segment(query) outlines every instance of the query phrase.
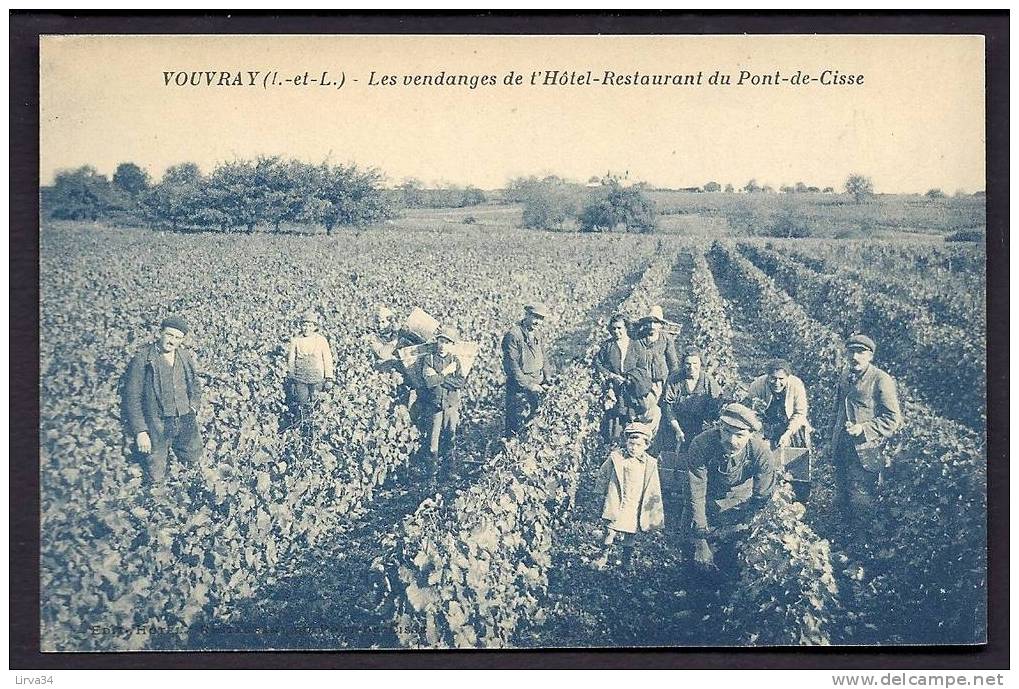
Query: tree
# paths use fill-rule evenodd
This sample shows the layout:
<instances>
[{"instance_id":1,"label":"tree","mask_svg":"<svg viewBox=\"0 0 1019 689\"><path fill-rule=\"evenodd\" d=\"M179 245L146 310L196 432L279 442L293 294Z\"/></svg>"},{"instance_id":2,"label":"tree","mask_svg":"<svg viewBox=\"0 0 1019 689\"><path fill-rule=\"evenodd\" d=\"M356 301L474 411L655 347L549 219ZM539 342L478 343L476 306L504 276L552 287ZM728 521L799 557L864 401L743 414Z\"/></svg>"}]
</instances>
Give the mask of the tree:
<instances>
[{"instance_id":1,"label":"tree","mask_svg":"<svg viewBox=\"0 0 1019 689\"><path fill-rule=\"evenodd\" d=\"M257 224L263 217L263 190L255 182L255 162L241 159L217 165L207 182L205 193L210 220L214 220L221 230L225 231L233 227L244 226L248 233L253 233Z\"/></svg>"},{"instance_id":2,"label":"tree","mask_svg":"<svg viewBox=\"0 0 1019 689\"><path fill-rule=\"evenodd\" d=\"M926 197L930 199L944 199L947 195L939 188L930 188L925 194Z\"/></svg>"},{"instance_id":3,"label":"tree","mask_svg":"<svg viewBox=\"0 0 1019 689\"><path fill-rule=\"evenodd\" d=\"M703 188L705 192L717 192L721 191L721 186L718 182L710 181L705 184Z\"/></svg>"},{"instance_id":4,"label":"tree","mask_svg":"<svg viewBox=\"0 0 1019 689\"><path fill-rule=\"evenodd\" d=\"M858 173L852 173L847 179L844 186L846 193L852 195L857 203L861 203L866 198L872 195L874 192L873 182L870 178Z\"/></svg>"},{"instance_id":5,"label":"tree","mask_svg":"<svg viewBox=\"0 0 1019 689\"><path fill-rule=\"evenodd\" d=\"M579 206L580 190L574 185L569 184L558 178L539 180L535 177L512 179L507 190L508 196L523 203L522 225L527 228L551 230L561 230L565 223L577 214Z\"/></svg>"},{"instance_id":6,"label":"tree","mask_svg":"<svg viewBox=\"0 0 1019 689\"><path fill-rule=\"evenodd\" d=\"M53 218L73 220L97 220L103 217L118 206L117 200L105 175L101 175L92 166L83 166L75 170L63 170L56 174L54 184L46 197L50 206L49 213Z\"/></svg>"},{"instance_id":7,"label":"tree","mask_svg":"<svg viewBox=\"0 0 1019 689\"><path fill-rule=\"evenodd\" d=\"M656 210L653 201L638 187L624 188L613 179L607 186L608 192L603 198L596 198L586 205L579 217L582 232L610 231L621 225L629 232L651 233L657 226Z\"/></svg>"},{"instance_id":8,"label":"tree","mask_svg":"<svg viewBox=\"0 0 1019 689\"><path fill-rule=\"evenodd\" d=\"M170 224L173 229L179 229L184 226L208 224L204 212L209 206L206 197L205 180L197 164L189 162L172 166L166 170L160 182L143 195L142 204L150 216L157 222Z\"/></svg>"},{"instance_id":9,"label":"tree","mask_svg":"<svg viewBox=\"0 0 1019 689\"><path fill-rule=\"evenodd\" d=\"M801 181L795 184L795 193L804 193L808 192L808 186Z\"/></svg>"},{"instance_id":10,"label":"tree","mask_svg":"<svg viewBox=\"0 0 1019 689\"><path fill-rule=\"evenodd\" d=\"M118 165L112 179L114 185L131 196L136 197L140 194L148 190L150 186L150 178L149 173L130 161Z\"/></svg>"},{"instance_id":11,"label":"tree","mask_svg":"<svg viewBox=\"0 0 1019 689\"><path fill-rule=\"evenodd\" d=\"M728 182L725 186L724 191L727 193L734 193L734 188L733 184L729 183Z\"/></svg>"},{"instance_id":12,"label":"tree","mask_svg":"<svg viewBox=\"0 0 1019 689\"><path fill-rule=\"evenodd\" d=\"M742 189L744 191L747 193L755 193L761 191L761 187L758 185L757 180L752 178L746 183Z\"/></svg>"},{"instance_id":13,"label":"tree","mask_svg":"<svg viewBox=\"0 0 1019 689\"><path fill-rule=\"evenodd\" d=\"M362 226L383 221L393 216L393 209L389 199L382 189L383 176L375 169L360 170L354 165L346 166L330 166L324 163L316 169L315 177L316 181L312 207L316 220L325 226L328 234L338 225Z\"/></svg>"}]
</instances>

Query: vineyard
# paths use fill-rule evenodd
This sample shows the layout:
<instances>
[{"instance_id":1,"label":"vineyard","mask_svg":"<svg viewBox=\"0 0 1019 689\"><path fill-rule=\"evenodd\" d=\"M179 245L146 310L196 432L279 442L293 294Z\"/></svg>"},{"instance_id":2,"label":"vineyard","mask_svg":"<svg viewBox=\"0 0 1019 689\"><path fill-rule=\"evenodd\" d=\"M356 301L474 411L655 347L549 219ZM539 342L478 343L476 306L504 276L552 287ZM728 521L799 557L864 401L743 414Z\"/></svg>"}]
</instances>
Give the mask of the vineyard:
<instances>
[{"instance_id":1,"label":"vineyard","mask_svg":"<svg viewBox=\"0 0 1019 689\"><path fill-rule=\"evenodd\" d=\"M544 646L773 645L979 643L986 635L986 354L982 249L891 242L773 241L719 242L673 236L548 234L434 220L418 228L388 227L326 237L188 235L65 223L41 229L41 648L52 651L236 648L503 648ZM607 453L598 432L599 400L590 362L614 312L643 316L654 303L682 327L681 342L698 346L727 397L737 400L768 357L784 356L807 385L818 448L813 492L802 504L786 486L755 517L735 555L736 575L708 581L693 568L678 529L679 499L666 495L666 529L640 542L634 574L593 568L603 524L593 478ZM403 316L418 305L481 347L463 395L458 473L435 493L415 474L421 439L401 396L399 376L379 370L365 341L381 304ZM120 421L120 382L130 355L152 339L158 319L170 311L186 314L206 393L199 418L206 447L200 466L171 465L165 490L142 502L142 470L132 459ZM896 377L906 425L884 448L893 468L878 495L873 534L849 534L835 506L827 429L847 333L865 331L879 343L876 363ZM555 384L525 433L502 443L503 382L499 339L534 298L550 305L547 330L556 371ZM284 422L285 351L299 313L318 308L337 364L337 386L316 407L311 437Z\"/></svg>"}]
</instances>

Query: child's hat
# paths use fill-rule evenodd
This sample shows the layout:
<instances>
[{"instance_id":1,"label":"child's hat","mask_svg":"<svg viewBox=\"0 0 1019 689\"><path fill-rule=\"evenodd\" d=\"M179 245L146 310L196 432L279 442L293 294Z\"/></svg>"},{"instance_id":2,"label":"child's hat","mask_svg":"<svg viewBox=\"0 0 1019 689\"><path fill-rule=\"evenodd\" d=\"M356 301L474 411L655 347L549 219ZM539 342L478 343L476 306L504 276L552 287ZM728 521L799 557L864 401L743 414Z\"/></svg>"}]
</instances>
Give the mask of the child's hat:
<instances>
[{"instance_id":1,"label":"child's hat","mask_svg":"<svg viewBox=\"0 0 1019 689\"><path fill-rule=\"evenodd\" d=\"M650 434L647 425L634 422L629 422L624 429L624 434L629 437L642 437L645 439L650 439Z\"/></svg>"},{"instance_id":2,"label":"child's hat","mask_svg":"<svg viewBox=\"0 0 1019 689\"><path fill-rule=\"evenodd\" d=\"M314 311L310 310L303 313L300 320L301 323L309 322L317 325L319 322L319 315Z\"/></svg>"}]
</instances>

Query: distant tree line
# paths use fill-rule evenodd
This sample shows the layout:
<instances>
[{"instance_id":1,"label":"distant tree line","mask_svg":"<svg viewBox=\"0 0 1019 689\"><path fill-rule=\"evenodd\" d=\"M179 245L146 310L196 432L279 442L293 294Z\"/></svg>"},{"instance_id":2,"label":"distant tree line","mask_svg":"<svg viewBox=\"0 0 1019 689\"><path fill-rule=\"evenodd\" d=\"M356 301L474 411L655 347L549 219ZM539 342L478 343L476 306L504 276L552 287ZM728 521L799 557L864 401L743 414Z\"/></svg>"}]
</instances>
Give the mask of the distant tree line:
<instances>
[{"instance_id":1,"label":"distant tree line","mask_svg":"<svg viewBox=\"0 0 1019 689\"><path fill-rule=\"evenodd\" d=\"M402 181L393 192L395 202L402 208L461 208L475 206L484 203L488 200L486 194L480 189L472 185L463 186L449 185L432 188L426 188L421 181L414 178L409 178Z\"/></svg>"},{"instance_id":2,"label":"distant tree line","mask_svg":"<svg viewBox=\"0 0 1019 689\"><path fill-rule=\"evenodd\" d=\"M181 163L168 168L159 182L154 185L146 172L133 163L121 163L110 181L90 166L57 173L53 186L41 190L42 211L48 217L73 220L146 220L171 229L205 229L253 232L259 225L278 231L285 225L322 225L329 233L338 226L352 225L361 226L382 221L395 215L394 198L382 188L383 176L375 169L362 169L354 165L313 164L276 157L261 157L255 160L239 159L222 163L206 176L195 163Z\"/></svg>"}]
</instances>

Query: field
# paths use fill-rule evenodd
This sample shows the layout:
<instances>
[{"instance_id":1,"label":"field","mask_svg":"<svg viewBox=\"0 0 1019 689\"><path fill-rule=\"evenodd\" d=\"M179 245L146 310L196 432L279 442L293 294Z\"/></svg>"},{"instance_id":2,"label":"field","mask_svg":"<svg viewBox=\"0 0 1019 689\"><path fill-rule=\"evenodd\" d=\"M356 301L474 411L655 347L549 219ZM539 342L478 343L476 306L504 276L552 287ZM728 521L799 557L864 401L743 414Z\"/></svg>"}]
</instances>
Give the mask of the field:
<instances>
[{"instance_id":1,"label":"field","mask_svg":"<svg viewBox=\"0 0 1019 689\"><path fill-rule=\"evenodd\" d=\"M722 240L709 237L551 234L514 229L512 208L422 211L387 227L317 236L178 234L76 223L44 225L41 232L41 646L48 651L232 648L358 648L935 643L978 643L986 636L986 485L983 247L912 241ZM833 505L830 461L822 431L815 489L804 504L785 489L755 518L746 545L737 552L738 575L715 583L697 576L675 529L676 499L667 498L667 528L641 542L635 575L593 569L602 497L594 492L594 476L603 458L590 360L612 312L642 314L654 302L683 327L682 341L698 344L729 395L736 395L771 356L785 356L808 385L813 426L826 429L844 334L864 328L879 342L878 363L897 378L907 424L886 449L894 468L880 493L873 535L851 539ZM417 304L482 346L462 407L462 472L437 495L412 474L420 441L391 375L377 372L363 337L382 303L403 316ZM148 508L141 503L142 471L131 459L119 419L119 383L130 354L154 337L153 323L169 310L186 314L207 391L200 418L207 451L199 467L172 470L166 491ZM529 429L514 442L500 444L503 399L499 339L533 298L548 302L557 384ZM338 365L338 387L318 409L313 445L281 423L285 347L299 312L318 307Z\"/></svg>"}]
</instances>

